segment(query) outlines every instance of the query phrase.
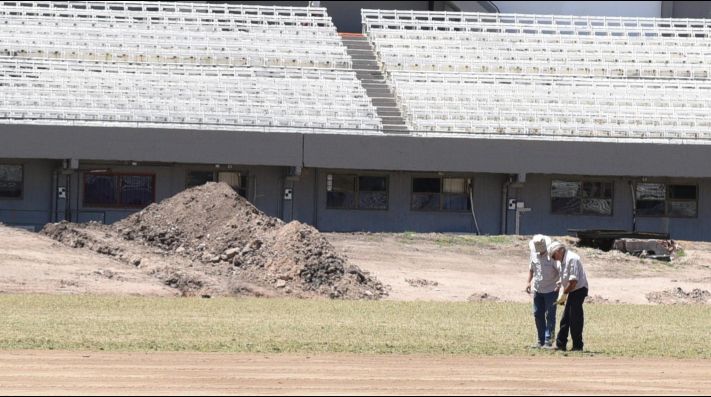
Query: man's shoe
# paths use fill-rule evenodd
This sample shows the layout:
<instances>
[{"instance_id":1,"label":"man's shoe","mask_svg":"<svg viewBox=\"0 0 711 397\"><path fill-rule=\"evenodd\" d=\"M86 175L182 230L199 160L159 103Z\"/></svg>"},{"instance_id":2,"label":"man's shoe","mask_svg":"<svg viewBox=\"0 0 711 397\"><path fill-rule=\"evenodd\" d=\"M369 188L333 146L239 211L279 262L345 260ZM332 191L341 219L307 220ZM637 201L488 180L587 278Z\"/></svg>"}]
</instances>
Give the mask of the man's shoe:
<instances>
[{"instance_id":1,"label":"man's shoe","mask_svg":"<svg viewBox=\"0 0 711 397\"><path fill-rule=\"evenodd\" d=\"M560 351L567 351L567 348L564 346L563 346L556 344L555 346L555 350Z\"/></svg>"},{"instance_id":2,"label":"man's shoe","mask_svg":"<svg viewBox=\"0 0 711 397\"><path fill-rule=\"evenodd\" d=\"M551 344L547 344L543 346L542 349L555 351L558 350L557 346Z\"/></svg>"},{"instance_id":3,"label":"man's shoe","mask_svg":"<svg viewBox=\"0 0 711 397\"><path fill-rule=\"evenodd\" d=\"M574 347L569 351L577 351L582 352L583 350L583 348L581 347Z\"/></svg>"},{"instance_id":4,"label":"man's shoe","mask_svg":"<svg viewBox=\"0 0 711 397\"><path fill-rule=\"evenodd\" d=\"M534 349L539 349L544 347L545 346L537 343L535 344L534 344L530 346L529 347L529 348Z\"/></svg>"}]
</instances>

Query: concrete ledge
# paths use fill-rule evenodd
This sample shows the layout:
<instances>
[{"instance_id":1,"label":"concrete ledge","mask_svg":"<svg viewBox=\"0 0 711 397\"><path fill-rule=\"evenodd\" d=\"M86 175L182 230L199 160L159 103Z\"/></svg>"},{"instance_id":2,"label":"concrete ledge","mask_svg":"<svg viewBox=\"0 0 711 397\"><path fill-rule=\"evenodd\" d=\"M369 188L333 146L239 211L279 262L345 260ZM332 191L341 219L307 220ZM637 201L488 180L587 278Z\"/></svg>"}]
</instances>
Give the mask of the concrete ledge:
<instances>
[{"instance_id":1,"label":"concrete ledge","mask_svg":"<svg viewBox=\"0 0 711 397\"><path fill-rule=\"evenodd\" d=\"M33 158L56 159L75 158L83 160L98 160L200 163L224 163L252 165L291 166L302 165L302 134L290 133L273 133L225 131L92 127L21 125L0 125L0 158Z\"/></svg>"},{"instance_id":2,"label":"concrete ledge","mask_svg":"<svg viewBox=\"0 0 711 397\"><path fill-rule=\"evenodd\" d=\"M685 145L681 144L560 141L495 139L415 137L407 136L365 136L313 134L304 136L304 166L324 168L463 172L520 173L544 173L588 175L671 177L711 177L711 145Z\"/></svg>"}]
</instances>

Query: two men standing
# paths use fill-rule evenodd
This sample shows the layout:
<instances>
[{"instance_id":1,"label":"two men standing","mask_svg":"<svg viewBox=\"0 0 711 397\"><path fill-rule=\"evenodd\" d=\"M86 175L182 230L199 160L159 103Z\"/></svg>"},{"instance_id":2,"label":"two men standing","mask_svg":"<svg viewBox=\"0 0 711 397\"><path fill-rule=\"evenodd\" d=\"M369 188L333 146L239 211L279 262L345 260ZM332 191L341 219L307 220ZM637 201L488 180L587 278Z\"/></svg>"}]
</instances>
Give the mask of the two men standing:
<instances>
[{"instance_id":1,"label":"two men standing","mask_svg":"<svg viewBox=\"0 0 711 397\"><path fill-rule=\"evenodd\" d=\"M534 294L533 306L538 336L538 347L566 351L569 332L573 342L572 351L583 351L583 333L584 321L583 302L588 293L588 286L587 277L579 256L560 243L542 235L535 235L529 243L531 250L531 259L529 267L529 276L526 291ZM556 303L562 304L565 303L564 313L560 323L560 328L553 347L552 339L554 333L556 309ZM561 299L556 300L562 287Z\"/></svg>"}]
</instances>

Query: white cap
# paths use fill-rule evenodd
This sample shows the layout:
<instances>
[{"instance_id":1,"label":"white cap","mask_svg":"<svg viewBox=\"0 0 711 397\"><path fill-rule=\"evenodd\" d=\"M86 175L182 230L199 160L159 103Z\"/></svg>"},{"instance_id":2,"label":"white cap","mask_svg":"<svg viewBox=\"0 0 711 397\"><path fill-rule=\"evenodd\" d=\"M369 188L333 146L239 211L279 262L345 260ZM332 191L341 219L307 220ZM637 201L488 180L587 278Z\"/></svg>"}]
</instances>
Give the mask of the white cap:
<instances>
[{"instance_id":1,"label":"white cap","mask_svg":"<svg viewBox=\"0 0 711 397\"><path fill-rule=\"evenodd\" d=\"M550 237L540 234L535 234L529 242L529 247L532 253L540 254L541 253L546 253L548 245L551 241Z\"/></svg>"},{"instance_id":2,"label":"white cap","mask_svg":"<svg viewBox=\"0 0 711 397\"><path fill-rule=\"evenodd\" d=\"M565 245L558 241L554 241L548 245L547 249L549 257L552 257L555 252L561 249L565 248Z\"/></svg>"}]
</instances>

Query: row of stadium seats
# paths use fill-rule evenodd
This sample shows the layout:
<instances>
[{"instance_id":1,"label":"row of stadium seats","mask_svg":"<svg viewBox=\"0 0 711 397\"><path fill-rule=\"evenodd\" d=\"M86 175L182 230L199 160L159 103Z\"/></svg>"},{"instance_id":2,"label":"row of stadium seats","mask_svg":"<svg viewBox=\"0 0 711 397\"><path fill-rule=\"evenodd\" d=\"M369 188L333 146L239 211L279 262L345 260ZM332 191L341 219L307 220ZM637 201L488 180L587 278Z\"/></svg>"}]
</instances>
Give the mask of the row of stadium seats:
<instances>
[{"instance_id":1,"label":"row of stadium seats","mask_svg":"<svg viewBox=\"0 0 711 397\"><path fill-rule=\"evenodd\" d=\"M363 32L368 34L375 29L415 30L432 31L450 31L512 33L559 35L634 37L652 38L657 37L708 37L711 33L711 22L707 19L679 19L657 18L544 15L475 13L471 12L428 12L405 10L382 10L362 9Z\"/></svg>"},{"instance_id":2,"label":"row of stadium seats","mask_svg":"<svg viewBox=\"0 0 711 397\"><path fill-rule=\"evenodd\" d=\"M363 26L409 128L415 133L482 134L529 136L614 138L711 139L711 22L702 20L675 20L647 18L570 17L477 13L362 10Z\"/></svg>"},{"instance_id":3,"label":"row of stadium seats","mask_svg":"<svg viewBox=\"0 0 711 397\"><path fill-rule=\"evenodd\" d=\"M625 32L640 31L639 35L597 35L601 32L609 33L612 28L595 26L593 17L563 18L572 25L553 25L555 18L537 22L537 17L524 18L525 22L519 21L516 16L469 13L404 12L400 11L363 10L363 23L380 61L386 71L408 71L510 73L631 78L670 78L711 79L711 42L708 38L709 26L702 24L694 27L694 34L689 37L676 35L672 38L654 33L659 26L646 26L637 19L622 20ZM435 27L442 23L463 24L469 28L462 30L439 30ZM514 26L522 25L535 26L538 30L523 32ZM680 29L674 24L669 29L676 31ZM572 33L561 33L566 29L572 29ZM552 30L545 33L539 29ZM431 29L423 30L428 25Z\"/></svg>"},{"instance_id":4,"label":"row of stadium seats","mask_svg":"<svg viewBox=\"0 0 711 397\"><path fill-rule=\"evenodd\" d=\"M253 24L307 27L320 27L335 30L325 8L309 7L257 6L245 4L211 4L202 2L114 1L2 1L0 15L5 15L26 18L57 17L66 18L76 21L82 20L96 22L142 22L147 24L190 26L204 28L210 25L222 25L232 27L238 24Z\"/></svg>"},{"instance_id":5,"label":"row of stadium seats","mask_svg":"<svg viewBox=\"0 0 711 397\"><path fill-rule=\"evenodd\" d=\"M301 70L298 74L291 71L280 75L272 70L264 70L225 68L221 72L213 68L201 67L208 73L200 74L200 66L186 70L178 68L173 74L169 70L157 68L162 73L156 74L140 66L106 68L78 63L74 65L58 63L63 68L24 68L19 60L10 73L0 73L0 86L5 93L0 99L0 116L17 118L19 113L25 112L27 118L38 118L37 114L60 119L100 119L108 121L122 121L117 115L128 116L128 121L159 121L177 124L184 119L217 118L246 118L242 116L261 116L259 124L269 124L269 118L279 119L276 125L305 126L330 124L334 128L344 128L356 125L368 130L379 130L381 126L365 92L351 71ZM144 118L150 114L150 120Z\"/></svg>"},{"instance_id":6,"label":"row of stadium seats","mask_svg":"<svg viewBox=\"0 0 711 397\"><path fill-rule=\"evenodd\" d=\"M453 55L442 53L439 59L435 56L421 57L400 54L393 56L381 56L381 61L388 71L421 71L467 73L482 73L536 75L571 76L607 77L616 78L668 78L691 79L711 79L711 63L702 65L682 64L666 64L662 66L658 66L641 63L609 62L595 62L559 59L519 60L508 59L499 53L488 59L477 59L462 57L458 54ZM452 59L455 55L459 59Z\"/></svg>"},{"instance_id":7,"label":"row of stadium seats","mask_svg":"<svg viewBox=\"0 0 711 397\"><path fill-rule=\"evenodd\" d=\"M253 126L259 130L308 128L339 132L343 130L382 131L381 120L352 68L352 61L324 7L270 7L244 5L170 2L53 2L0 1L0 119L10 122L80 125L123 125L140 127L249 129Z\"/></svg>"},{"instance_id":8,"label":"row of stadium seats","mask_svg":"<svg viewBox=\"0 0 711 397\"><path fill-rule=\"evenodd\" d=\"M623 80L543 78L538 77L474 75L393 73L393 84L406 119L414 131L473 133L485 133L556 134L569 135L578 130L589 131L587 136L612 137L619 135L664 137L675 131L685 137L711 137L711 83L680 84L669 80L627 82Z\"/></svg>"},{"instance_id":9,"label":"row of stadium seats","mask_svg":"<svg viewBox=\"0 0 711 397\"><path fill-rule=\"evenodd\" d=\"M275 7L188 4L166 7L164 3L69 3L57 2L45 3L5 2L0 9L0 56L8 57L91 60L121 62L194 63L254 66L350 68L351 62L334 27L324 12L308 15L313 10L307 7L306 16L300 16L291 9L283 7L286 15Z\"/></svg>"}]
</instances>

